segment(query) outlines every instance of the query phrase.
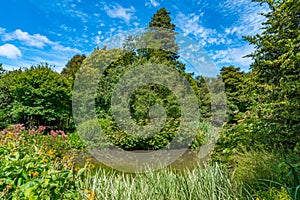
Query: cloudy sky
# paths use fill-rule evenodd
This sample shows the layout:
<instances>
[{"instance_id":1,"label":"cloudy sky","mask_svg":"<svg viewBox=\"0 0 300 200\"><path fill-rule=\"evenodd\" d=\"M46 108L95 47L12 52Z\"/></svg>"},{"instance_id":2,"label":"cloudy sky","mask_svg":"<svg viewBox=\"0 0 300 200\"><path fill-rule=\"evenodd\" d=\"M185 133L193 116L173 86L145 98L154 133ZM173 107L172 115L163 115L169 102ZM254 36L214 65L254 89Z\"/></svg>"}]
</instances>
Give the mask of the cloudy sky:
<instances>
[{"instance_id":1,"label":"cloudy sky","mask_svg":"<svg viewBox=\"0 0 300 200\"><path fill-rule=\"evenodd\" d=\"M117 1L95 0L12 0L1 2L0 13L0 61L6 69L14 69L47 62L56 66L56 71L61 71L69 59L76 54L82 54L89 55L96 46L103 47L104 41L124 32L129 32L136 29L147 27L152 15L160 8L164 7L171 12L171 17L176 26L176 30L182 36L190 38L202 47L218 68L223 66L234 65L248 71L251 62L250 58L241 58L245 55L253 51L253 47L242 39L242 35L253 35L260 32L261 24L265 19L259 13L267 11L267 8L249 0L144 0L121 0Z\"/></svg>"}]
</instances>

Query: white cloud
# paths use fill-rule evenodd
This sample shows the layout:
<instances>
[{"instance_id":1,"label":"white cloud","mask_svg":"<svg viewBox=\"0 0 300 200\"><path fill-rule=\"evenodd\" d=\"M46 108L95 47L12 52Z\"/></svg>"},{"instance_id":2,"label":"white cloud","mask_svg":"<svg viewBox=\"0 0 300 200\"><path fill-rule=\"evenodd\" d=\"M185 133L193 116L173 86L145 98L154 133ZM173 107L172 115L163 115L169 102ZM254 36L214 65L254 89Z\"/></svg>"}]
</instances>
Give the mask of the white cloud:
<instances>
[{"instance_id":1,"label":"white cloud","mask_svg":"<svg viewBox=\"0 0 300 200\"><path fill-rule=\"evenodd\" d=\"M64 24L63 24L59 27L62 29L67 32L76 32L76 28L73 28L68 26Z\"/></svg>"},{"instance_id":2,"label":"white cloud","mask_svg":"<svg viewBox=\"0 0 300 200\"><path fill-rule=\"evenodd\" d=\"M145 5L146 6L150 7L153 6L155 7L160 6L160 3L155 0L150 0L150 2L146 2Z\"/></svg>"},{"instance_id":3,"label":"white cloud","mask_svg":"<svg viewBox=\"0 0 300 200\"><path fill-rule=\"evenodd\" d=\"M5 28L1 28L0 26L0 34L3 34L4 33L6 29Z\"/></svg>"},{"instance_id":4,"label":"white cloud","mask_svg":"<svg viewBox=\"0 0 300 200\"><path fill-rule=\"evenodd\" d=\"M75 48L67 47L61 45L57 43L53 43L55 44L52 46L52 49L57 51L64 52L81 53L81 51Z\"/></svg>"},{"instance_id":5,"label":"white cloud","mask_svg":"<svg viewBox=\"0 0 300 200\"><path fill-rule=\"evenodd\" d=\"M217 34L217 31L214 29L207 28L201 25L200 17L204 14L202 13L198 15L194 13L188 15L182 14L184 13L179 13L176 17L175 22L179 28L183 31L184 35L188 35L190 34L195 36L202 46L215 44L216 45L222 44L226 44L230 43L230 40L225 40L221 34Z\"/></svg>"},{"instance_id":6,"label":"white cloud","mask_svg":"<svg viewBox=\"0 0 300 200\"><path fill-rule=\"evenodd\" d=\"M16 59L18 57L22 56L21 51L15 46L11 44L5 44L1 46L0 47L0 56L3 56L10 59Z\"/></svg>"},{"instance_id":7,"label":"white cloud","mask_svg":"<svg viewBox=\"0 0 300 200\"><path fill-rule=\"evenodd\" d=\"M101 41L101 37L99 36L95 36L93 39L95 44L98 45L99 45Z\"/></svg>"},{"instance_id":8,"label":"white cloud","mask_svg":"<svg viewBox=\"0 0 300 200\"><path fill-rule=\"evenodd\" d=\"M43 36L39 34L30 35L28 32L23 32L22 30L18 29L16 31L9 33L4 34L3 38L3 41L6 41L19 40L23 42L27 45L29 46L41 48L48 44L52 44L54 42L52 42L45 36Z\"/></svg>"},{"instance_id":9,"label":"white cloud","mask_svg":"<svg viewBox=\"0 0 300 200\"><path fill-rule=\"evenodd\" d=\"M137 27L140 25L138 22L134 22L133 24L136 28Z\"/></svg>"},{"instance_id":10,"label":"white cloud","mask_svg":"<svg viewBox=\"0 0 300 200\"><path fill-rule=\"evenodd\" d=\"M228 65L230 64L235 65L239 65L245 67L249 67L252 62L251 58L245 57L247 58L242 58L245 56L249 54L254 51L254 50L253 46L247 45L248 46L243 46L235 48L229 48L225 50L217 50L213 53L212 57L215 61L217 64L224 65Z\"/></svg>"},{"instance_id":11,"label":"white cloud","mask_svg":"<svg viewBox=\"0 0 300 200\"><path fill-rule=\"evenodd\" d=\"M133 13L135 12L135 8L132 6L128 8L125 8L118 4L114 5L116 6L112 6L112 8L107 7L105 4L104 9L109 17L114 18L119 18L123 20L127 23L133 18L134 18L134 14Z\"/></svg>"},{"instance_id":12,"label":"white cloud","mask_svg":"<svg viewBox=\"0 0 300 200\"><path fill-rule=\"evenodd\" d=\"M69 9L64 12L68 13L73 17L75 17L81 19L82 22L84 23L88 22L87 17L88 19L88 15L85 13L81 11L72 9Z\"/></svg>"},{"instance_id":13,"label":"white cloud","mask_svg":"<svg viewBox=\"0 0 300 200\"><path fill-rule=\"evenodd\" d=\"M77 49L62 45L58 42L52 41L45 36L38 34L30 34L19 29L12 32L6 32L5 29L0 29L4 31L1 37L2 41L11 41L13 44L5 44L2 46L0 46L0 56L4 57L1 60L1 61L5 67L9 67L11 69L22 67L27 67L41 63L47 62L48 64L56 66L55 70L60 71L65 65L68 60L76 53L80 54L84 52ZM19 49L14 45L18 44ZM17 59L16 58L23 56L21 57L23 58Z\"/></svg>"},{"instance_id":14,"label":"white cloud","mask_svg":"<svg viewBox=\"0 0 300 200\"><path fill-rule=\"evenodd\" d=\"M11 41L18 40L25 44L27 46L32 47L43 48L46 46L50 46L53 50L60 51L78 53L82 52L76 48L66 47L63 46L57 42L54 42L48 39L47 37L40 34L35 34L31 35L27 32L25 32L19 29L16 30L10 33L5 33L3 36L2 40L5 41Z\"/></svg>"},{"instance_id":15,"label":"white cloud","mask_svg":"<svg viewBox=\"0 0 300 200\"><path fill-rule=\"evenodd\" d=\"M261 24L264 20L265 22L265 17L259 14L261 13L265 13L269 10L267 6L265 5L259 5L259 3L255 3L248 0L238 0L240 1L232 0L227 0L218 6L222 9L219 11L227 14L231 13L233 15L237 17L237 19L235 23L230 27L226 28L225 31L228 35L232 35L236 34L240 37L244 35L254 35L260 32L261 30ZM247 7L247 9L244 8Z\"/></svg>"},{"instance_id":16,"label":"white cloud","mask_svg":"<svg viewBox=\"0 0 300 200\"><path fill-rule=\"evenodd\" d=\"M265 19L263 16L257 15L253 13L246 16L241 16L239 20L234 25L230 27L225 29L225 33L228 35L236 35L240 37L250 35L254 35L261 32L261 27L262 27L261 23L266 20Z\"/></svg>"}]
</instances>

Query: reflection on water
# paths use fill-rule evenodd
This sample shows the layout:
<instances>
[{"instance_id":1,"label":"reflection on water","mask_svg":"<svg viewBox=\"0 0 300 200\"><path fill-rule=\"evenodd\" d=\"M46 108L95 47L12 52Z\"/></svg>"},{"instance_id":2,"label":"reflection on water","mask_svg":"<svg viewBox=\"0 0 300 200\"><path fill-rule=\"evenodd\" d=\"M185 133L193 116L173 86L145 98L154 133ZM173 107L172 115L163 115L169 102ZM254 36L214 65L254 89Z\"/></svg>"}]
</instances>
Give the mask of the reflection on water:
<instances>
[{"instance_id":1,"label":"reflection on water","mask_svg":"<svg viewBox=\"0 0 300 200\"><path fill-rule=\"evenodd\" d=\"M188 150L174 162L167 167L172 170L179 171L179 172L185 169L187 169L191 170L195 167L201 165L204 169L206 161L205 159L200 159L198 155L198 152L193 150ZM85 164L87 158L91 158L91 159L90 163L95 165L94 171L98 170L96 169L98 168L102 168L114 171L116 171L117 170L110 168L112 167L107 166L96 159L88 152L82 152L76 157L75 162L75 166L78 167L83 167ZM149 152L144 150L141 150L137 151L132 151L135 153L145 153ZM126 162L122 163L126 168ZM130 166L129 162L128 164L127 162L128 167Z\"/></svg>"}]
</instances>

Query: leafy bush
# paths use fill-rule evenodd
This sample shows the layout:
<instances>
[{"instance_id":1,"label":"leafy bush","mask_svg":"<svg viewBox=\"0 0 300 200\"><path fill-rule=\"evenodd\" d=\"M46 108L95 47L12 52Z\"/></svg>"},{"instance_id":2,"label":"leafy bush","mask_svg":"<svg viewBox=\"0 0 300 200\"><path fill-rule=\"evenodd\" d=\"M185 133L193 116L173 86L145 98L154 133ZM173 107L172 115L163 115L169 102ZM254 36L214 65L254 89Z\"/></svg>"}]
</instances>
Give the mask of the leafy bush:
<instances>
[{"instance_id":1,"label":"leafy bush","mask_svg":"<svg viewBox=\"0 0 300 200\"><path fill-rule=\"evenodd\" d=\"M68 136L67 144L71 146L73 150L84 150L86 146L85 145L82 140L83 139L79 136L78 132L72 132L74 133L69 133Z\"/></svg>"},{"instance_id":2,"label":"leafy bush","mask_svg":"<svg viewBox=\"0 0 300 200\"><path fill-rule=\"evenodd\" d=\"M231 165L232 173L237 181L243 183L246 190L244 191L250 192L254 196L259 197L263 199L270 199L271 195L274 195L274 199L278 198L279 200L282 196L286 196L289 198L282 197L282 199L298 199L300 196L299 190L300 186L299 178L300 176L300 170L299 159L294 159L295 156L293 154L289 155L290 154L283 155L276 151L267 151L262 148L248 150L242 149L231 156L230 161Z\"/></svg>"},{"instance_id":3,"label":"leafy bush","mask_svg":"<svg viewBox=\"0 0 300 200\"><path fill-rule=\"evenodd\" d=\"M61 129L66 129L70 127L71 107L71 85L67 79L51 69L49 65L39 65L24 69L24 71L18 70L13 71L0 75L0 88L1 92L0 97L0 108L3 109L5 116L0 112L0 120L2 121L3 117L6 116L5 122L14 123L22 123L26 125L26 127L32 127L42 125L50 126Z\"/></svg>"},{"instance_id":4,"label":"leafy bush","mask_svg":"<svg viewBox=\"0 0 300 200\"><path fill-rule=\"evenodd\" d=\"M52 131L51 134L43 135L44 127L40 127L36 130L25 130L24 126L19 124L8 128L0 132L0 166L1 164L0 173L0 199L77 199L80 197L78 192L77 183L79 179L73 168L75 156L70 148L66 143L66 135L61 131Z\"/></svg>"},{"instance_id":5,"label":"leafy bush","mask_svg":"<svg viewBox=\"0 0 300 200\"><path fill-rule=\"evenodd\" d=\"M258 196L257 199L268 200L292 200L292 199L289 195L285 188L281 187L280 189L276 188L269 188L269 190L265 191L259 191L257 195Z\"/></svg>"},{"instance_id":6,"label":"leafy bush","mask_svg":"<svg viewBox=\"0 0 300 200\"><path fill-rule=\"evenodd\" d=\"M211 129L210 124L206 122L199 123L198 133L194 135L183 134L179 133L179 127L180 125L179 120L175 120L175 119L167 121L161 131L153 135L140 135L136 134L132 135L128 134L120 129L117 124L114 123L110 117L100 119L90 120L83 123L78 127L78 132L86 145L90 148L108 148L112 145L116 146L125 150L156 150L161 148L170 146L170 141L178 134L173 148L180 148L184 146L188 146L193 149L196 149L203 144L205 136ZM187 138L190 137L195 137L189 145Z\"/></svg>"}]
</instances>

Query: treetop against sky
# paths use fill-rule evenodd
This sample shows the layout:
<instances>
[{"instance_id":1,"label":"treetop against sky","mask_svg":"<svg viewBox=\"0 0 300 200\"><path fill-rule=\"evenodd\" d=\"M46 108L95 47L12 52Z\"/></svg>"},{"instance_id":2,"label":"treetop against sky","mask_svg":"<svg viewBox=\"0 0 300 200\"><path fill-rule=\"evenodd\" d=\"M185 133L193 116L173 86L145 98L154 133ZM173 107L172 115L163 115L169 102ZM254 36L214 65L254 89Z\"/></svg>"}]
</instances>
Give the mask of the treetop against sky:
<instances>
[{"instance_id":1,"label":"treetop against sky","mask_svg":"<svg viewBox=\"0 0 300 200\"><path fill-rule=\"evenodd\" d=\"M253 35L260 32L261 22L266 19L258 13L268 10L266 6L261 6L248 0L235 1L229 0L212 1L208 0L150 0L140 1L130 0L126 1L72 0L46 0L42 1L30 0L12 0L2 2L0 9L1 14L0 23L0 61L5 69L15 69L45 62L56 66L56 71L61 71L69 59L76 54L90 54L96 46L102 47L104 41L117 34L147 27L153 14L159 9L164 7L169 11L172 22L176 25L175 30L181 35L190 37L201 45L218 67L233 65L240 67L244 70L248 70L252 59L243 57L254 50L250 44L242 39L242 35Z\"/></svg>"}]
</instances>

